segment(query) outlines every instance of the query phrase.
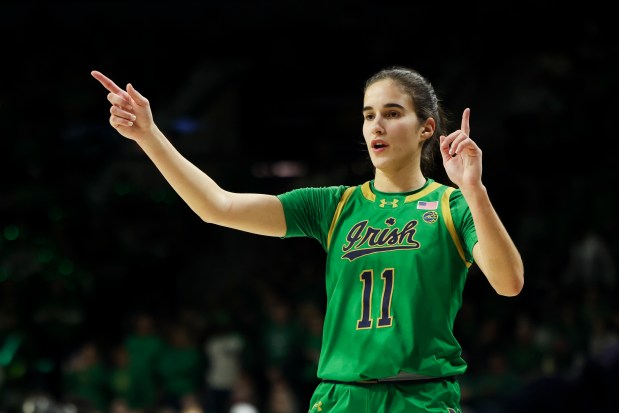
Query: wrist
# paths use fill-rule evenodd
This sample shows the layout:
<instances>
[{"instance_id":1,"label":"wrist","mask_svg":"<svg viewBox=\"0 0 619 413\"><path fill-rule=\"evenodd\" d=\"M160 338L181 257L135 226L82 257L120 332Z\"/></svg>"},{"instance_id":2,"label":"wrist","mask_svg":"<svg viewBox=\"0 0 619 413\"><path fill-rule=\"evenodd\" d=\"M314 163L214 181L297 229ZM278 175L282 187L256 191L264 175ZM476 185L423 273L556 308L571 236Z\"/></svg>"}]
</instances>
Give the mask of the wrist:
<instances>
[{"instance_id":1,"label":"wrist","mask_svg":"<svg viewBox=\"0 0 619 413\"><path fill-rule=\"evenodd\" d=\"M488 198L488 194L487 189L480 181L478 184L471 185L467 185L459 186L461 192L467 201L471 201L477 199L481 199Z\"/></svg>"}]
</instances>

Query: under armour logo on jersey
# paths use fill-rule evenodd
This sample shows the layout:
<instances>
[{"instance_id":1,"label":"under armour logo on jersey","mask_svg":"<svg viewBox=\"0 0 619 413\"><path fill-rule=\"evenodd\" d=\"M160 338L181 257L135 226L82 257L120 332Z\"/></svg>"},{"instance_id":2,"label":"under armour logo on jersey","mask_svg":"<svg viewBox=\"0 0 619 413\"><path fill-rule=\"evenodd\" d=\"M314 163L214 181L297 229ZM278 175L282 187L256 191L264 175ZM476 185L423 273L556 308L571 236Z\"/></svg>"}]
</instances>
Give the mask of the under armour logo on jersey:
<instances>
[{"instance_id":1,"label":"under armour logo on jersey","mask_svg":"<svg viewBox=\"0 0 619 413\"><path fill-rule=\"evenodd\" d=\"M381 199L379 207L384 208L386 204L387 205L391 205L393 209L398 207L398 199L393 199L393 201L389 202L384 199Z\"/></svg>"},{"instance_id":2,"label":"under armour logo on jersey","mask_svg":"<svg viewBox=\"0 0 619 413\"><path fill-rule=\"evenodd\" d=\"M318 412L322 412L322 401L319 401L313 405L312 410L316 409Z\"/></svg>"}]
</instances>

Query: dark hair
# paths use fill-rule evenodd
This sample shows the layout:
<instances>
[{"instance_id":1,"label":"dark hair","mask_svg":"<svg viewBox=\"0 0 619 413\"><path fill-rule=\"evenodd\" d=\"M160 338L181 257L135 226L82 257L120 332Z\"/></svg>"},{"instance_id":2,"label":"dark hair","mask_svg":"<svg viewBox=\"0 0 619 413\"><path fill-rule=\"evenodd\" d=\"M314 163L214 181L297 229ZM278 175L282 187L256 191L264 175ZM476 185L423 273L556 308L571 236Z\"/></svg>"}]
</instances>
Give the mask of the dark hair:
<instances>
[{"instance_id":1,"label":"dark hair","mask_svg":"<svg viewBox=\"0 0 619 413\"><path fill-rule=\"evenodd\" d=\"M364 92L374 83L381 80L389 79L398 84L402 91L411 97L416 115L422 122L430 118L434 118L436 126L434 133L430 138L425 141L422 148L421 161L421 169L425 176L430 176L434 170L435 166L435 157L438 152L439 142L439 136L447 134L447 116L441 105L433 87L429 81L414 69L398 66L393 66L381 70L367 79L364 88Z\"/></svg>"}]
</instances>

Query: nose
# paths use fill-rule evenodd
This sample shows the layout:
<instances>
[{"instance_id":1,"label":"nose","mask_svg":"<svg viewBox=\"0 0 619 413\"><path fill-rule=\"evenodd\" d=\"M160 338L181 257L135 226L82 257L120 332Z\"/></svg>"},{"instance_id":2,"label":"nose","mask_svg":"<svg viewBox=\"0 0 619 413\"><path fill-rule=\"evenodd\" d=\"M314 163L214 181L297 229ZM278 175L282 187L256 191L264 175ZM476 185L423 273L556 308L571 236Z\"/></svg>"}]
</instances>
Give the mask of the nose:
<instances>
[{"instance_id":1,"label":"nose","mask_svg":"<svg viewBox=\"0 0 619 413\"><path fill-rule=\"evenodd\" d=\"M377 136L379 136L383 135L385 131L381 123L377 121L378 122L375 122L372 128L372 133Z\"/></svg>"}]
</instances>

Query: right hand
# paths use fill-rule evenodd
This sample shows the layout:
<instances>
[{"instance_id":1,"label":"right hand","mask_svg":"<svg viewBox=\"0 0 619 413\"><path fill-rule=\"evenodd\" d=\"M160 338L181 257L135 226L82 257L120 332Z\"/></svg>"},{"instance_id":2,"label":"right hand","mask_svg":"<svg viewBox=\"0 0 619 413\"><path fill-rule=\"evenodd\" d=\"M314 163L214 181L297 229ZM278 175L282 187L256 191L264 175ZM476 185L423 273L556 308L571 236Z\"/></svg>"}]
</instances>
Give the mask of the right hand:
<instances>
[{"instance_id":1,"label":"right hand","mask_svg":"<svg viewBox=\"0 0 619 413\"><path fill-rule=\"evenodd\" d=\"M111 105L109 122L121 135L127 138L138 142L146 137L155 135L157 129L152 114L149 101L133 88L132 84L127 84L126 91L117 86L113 81L98 71L92 71L91 75L96 79L110 92L107 97Z\"/></svg>"}]
</instances>

